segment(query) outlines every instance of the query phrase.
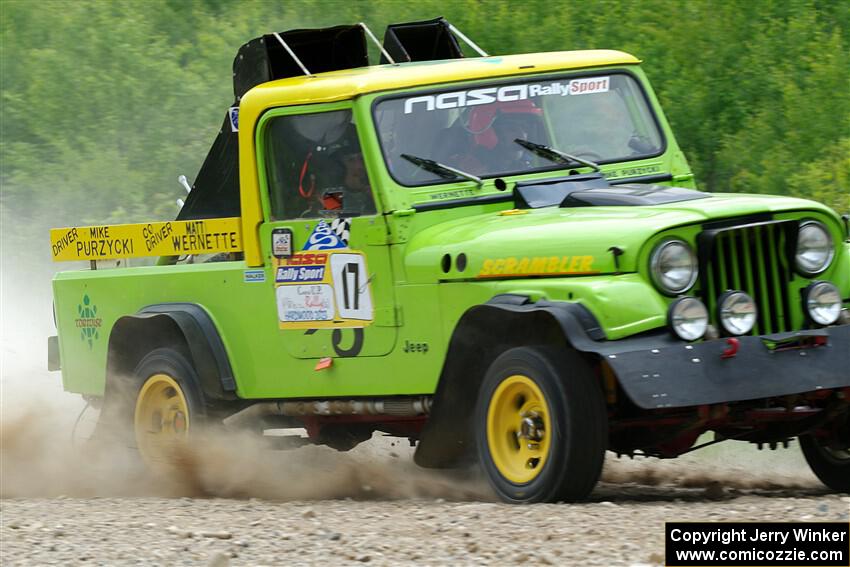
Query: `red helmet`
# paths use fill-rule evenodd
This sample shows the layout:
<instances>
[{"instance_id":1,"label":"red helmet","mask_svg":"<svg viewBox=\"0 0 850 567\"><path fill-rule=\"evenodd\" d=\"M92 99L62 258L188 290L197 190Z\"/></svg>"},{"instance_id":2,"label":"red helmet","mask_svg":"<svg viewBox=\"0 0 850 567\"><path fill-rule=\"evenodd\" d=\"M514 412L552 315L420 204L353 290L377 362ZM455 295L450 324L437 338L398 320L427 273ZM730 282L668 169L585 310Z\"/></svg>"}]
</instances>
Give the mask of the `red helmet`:
<instances>
[{"instance_id":1,"label":"red helmet","mask_svg":"<svg viewBox=\"0 0 850 567\"><path fill-rule=\"evenodd\" d=\"M467 129L474 134L475 144L488 149L494 148L498 143L498 135L492 127L501 115L505 115L536 117L542 116L542 109L538 108L532 100L526 99L517 101L501 102L474 107L470 112Z\"/></svg>"}]
</instances>

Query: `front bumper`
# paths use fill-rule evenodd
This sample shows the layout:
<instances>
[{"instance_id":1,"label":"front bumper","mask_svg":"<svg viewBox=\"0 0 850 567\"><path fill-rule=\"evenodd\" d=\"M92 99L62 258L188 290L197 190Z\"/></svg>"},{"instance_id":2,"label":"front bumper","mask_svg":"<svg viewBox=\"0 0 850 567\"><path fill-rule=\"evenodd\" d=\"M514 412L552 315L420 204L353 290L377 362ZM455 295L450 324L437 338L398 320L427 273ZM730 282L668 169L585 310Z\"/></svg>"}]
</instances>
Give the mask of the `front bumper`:
<instances>
[{"instance_id":1,"label":"front bumper","mask_svg":"<svg viewBox=\"0 0 850 567\"><path fill-rule=\"evenodd\" d=\"M594 351L603 356L611 367L629 398L641 408L648 409L679 407L759 399L831 389L850 387L850 325L839 325L811 331L800 331L770 335L737 337L739 344L736 355L726 358L721 356L729 347L725 338L691 344L674 339L666 332L617 341L595 342L601 348L581 349ZM770 349L768 344L785 343L786 348Z\"/></svg>"}]
</instances>

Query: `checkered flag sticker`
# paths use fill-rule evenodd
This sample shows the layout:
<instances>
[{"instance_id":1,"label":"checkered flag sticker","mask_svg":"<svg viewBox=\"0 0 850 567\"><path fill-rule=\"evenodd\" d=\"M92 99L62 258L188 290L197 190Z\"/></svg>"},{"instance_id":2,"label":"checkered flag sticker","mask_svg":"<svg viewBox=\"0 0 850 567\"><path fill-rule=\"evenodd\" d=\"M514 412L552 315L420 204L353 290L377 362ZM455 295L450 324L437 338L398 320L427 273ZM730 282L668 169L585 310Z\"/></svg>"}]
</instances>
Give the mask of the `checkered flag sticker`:
<instances>
[{"instance_id":1,"label":"checkered flag sticker","mask_svg":"<svg viewBox=\"0 0 850 567\"><path fill-rule=\"evenodd\" d=\"M346 218L339 218L332 221L331 226L332 233L339 238L342 243L347 246L349 241L351 220Z\"/></svg>"}]
</instances>

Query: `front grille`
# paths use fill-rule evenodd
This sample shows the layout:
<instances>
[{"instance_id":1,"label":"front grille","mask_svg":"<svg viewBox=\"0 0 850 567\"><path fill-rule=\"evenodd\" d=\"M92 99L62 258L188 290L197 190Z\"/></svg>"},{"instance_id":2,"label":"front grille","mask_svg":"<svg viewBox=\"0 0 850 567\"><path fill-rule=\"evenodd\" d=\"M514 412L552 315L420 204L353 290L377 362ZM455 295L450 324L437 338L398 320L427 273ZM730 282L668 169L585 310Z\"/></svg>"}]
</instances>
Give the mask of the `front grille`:
<instances>
[{"instance_id":1,"label":"front grille","mask_svg":"<svg viewBox=\"0 0 850 567\"><path fill-rule=\"evenodd\" d=\"M758 318L751 334L764 334L791 331L795 325L788 285L794 278L790 259L796 239L797 221L780 221L759 223L706 230L699 236L701 269L701 295L711 314L712 323L719 329L717 301L726 290L742 290L749 294L757 304Z\"/></svg>"}]
</instances>

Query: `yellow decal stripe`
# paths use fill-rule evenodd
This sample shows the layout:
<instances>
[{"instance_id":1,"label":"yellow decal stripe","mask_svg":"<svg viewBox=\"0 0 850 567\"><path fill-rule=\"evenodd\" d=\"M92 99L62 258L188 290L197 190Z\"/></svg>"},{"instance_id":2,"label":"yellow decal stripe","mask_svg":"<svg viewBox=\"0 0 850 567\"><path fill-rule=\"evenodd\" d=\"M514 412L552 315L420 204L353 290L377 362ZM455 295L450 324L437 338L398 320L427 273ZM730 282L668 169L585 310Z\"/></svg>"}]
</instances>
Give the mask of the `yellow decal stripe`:
<instances>
[{"instance_id":1,"label":"yellow decal stripe","mask_svg":"<svg viewBox=\"0 0 850 567\"><path fill-rule=\"evenodd\" d=\"M492 259L485 259L477 278L494 278L524 276L569 275L589 275L599 273L593 269L594 257L589 255L580 255L578 256L524 257L520 258L514 257Z\"/></svg>"},{"instance_id":2,"label":"yellow decal stripe","mask_svg":"<svg viewBox=\"0 0 850 567\"><path fill-rule=\"evenodd\" d=\"M230 252L242 252L241 222L239 218L219 218L198 220L157 222L137 224L109 225L52 229L50 233L52 257L54 261L97 260L152 256L165 256Z\"/></svg>"}]
</instances>

